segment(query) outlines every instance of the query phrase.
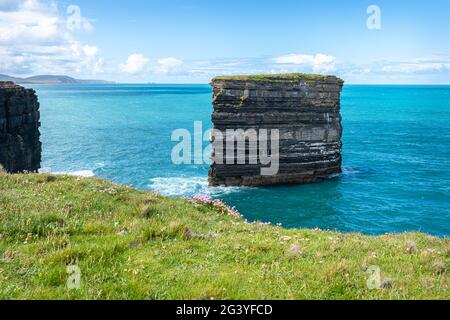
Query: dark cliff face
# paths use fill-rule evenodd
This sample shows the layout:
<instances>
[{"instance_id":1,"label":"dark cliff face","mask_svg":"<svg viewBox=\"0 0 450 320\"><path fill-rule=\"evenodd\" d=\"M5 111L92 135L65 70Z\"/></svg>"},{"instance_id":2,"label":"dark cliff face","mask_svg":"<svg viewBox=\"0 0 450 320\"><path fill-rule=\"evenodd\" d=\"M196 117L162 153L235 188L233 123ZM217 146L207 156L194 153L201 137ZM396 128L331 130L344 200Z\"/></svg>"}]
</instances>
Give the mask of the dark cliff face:
<instances>
[{"instance_id":1,"label":"dark cliff face","mask_svg":"<svg viewBox=\"0 0 450 320\"><path fill-rule=\"evenodd\" d=\"M40 136L39 130L40 122L39 105L37 97L34 90L30 89L26 89L11 82L0 82L0 165L8 172L14 173L27 171L32 172L36 171L40 168L41 156L41 144L39 140Z\"/></svg>"},{"instance_id":2,"label":"dark cliff face","mask_svg":"<svg viewBox=\"0 0 450 320\"><path fill-rule=\"evenodd\" d=\"M233 185L254 186L295 183L307 183L317 181L341 173L342 131L340 109L340 95L344 82L337 77L293 74L292 75L219 77L212 80L214 112L212 118L214 128L223 132L229 129L279 130L279 169L277 175L261 175L261 164L222 164L214 163L211 167L209 180L211 185Z\"/></svg>"}]
</instances>

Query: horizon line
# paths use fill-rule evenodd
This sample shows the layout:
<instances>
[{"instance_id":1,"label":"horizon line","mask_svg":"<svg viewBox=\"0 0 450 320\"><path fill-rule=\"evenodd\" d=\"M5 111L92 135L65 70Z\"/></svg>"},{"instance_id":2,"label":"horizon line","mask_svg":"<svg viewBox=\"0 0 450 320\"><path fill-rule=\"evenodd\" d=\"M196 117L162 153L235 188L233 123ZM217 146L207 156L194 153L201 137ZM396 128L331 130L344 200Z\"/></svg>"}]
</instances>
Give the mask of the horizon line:
<instances>
[{"instance_id":1,"label":"horizon line","mask_svg":"<svg viewBox=\"0 0 450 320\"><path fill-rule=\"evenodd\" d=\"M109 81L112 83L87 83L83 85L210 85L210 83L206 83L194 82L191 83L187 82L121 82ZM412 86L450 86L450 83L438 83L434 84L426 83L400 83L396 84L390 83L345 83L345 85L364 86L383 86L381 85L390 86L403 86L407 85ZM71 85L78 85L84 83L21 83L24 84L29 84L52 85L58 85L62 84Z\"/></svg>"}]
</instances>

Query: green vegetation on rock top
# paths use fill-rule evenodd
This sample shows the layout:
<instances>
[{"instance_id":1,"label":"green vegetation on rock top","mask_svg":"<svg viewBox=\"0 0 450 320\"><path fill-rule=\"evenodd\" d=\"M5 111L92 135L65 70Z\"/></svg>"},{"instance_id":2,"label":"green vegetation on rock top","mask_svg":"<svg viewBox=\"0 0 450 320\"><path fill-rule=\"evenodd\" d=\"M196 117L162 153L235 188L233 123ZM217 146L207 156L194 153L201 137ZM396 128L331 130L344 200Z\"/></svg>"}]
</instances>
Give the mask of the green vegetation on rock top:
<instances>
[{"instance_id":1,"label":"green vegetation on rock top","mask_svg":"<svg viewBox=\"0 0 450 320\"><path fill-rule=\"evenodd\" d=\"M331 76L314 74L292 73L286 74L272 74L250 75L221 76L216 77L211 81L230 81L228 80L235 81L293 81L302 80L309 81L324 80L328 78L334 78L338 80L343 82L344 81L334 76Z\"/></svg>"},{"instance_id":2,"label":"green vegetation on rock top","mask_svg":"<svg viewBox=\"0 0 450 320\"><path fill-rule=\"evenodd\" d=\"M183 199L167 198L94 178L29 174L25 175L12 175L0 173L0 299L266 299L450 299L448 268L450 257L450 241L416 233L374 237L317 230L291 230L259 223L249 224L241 218L229 215L215 206ZM69 290L66 284L69 278L67 266L78 266L81 273L79 290ZM369 289L367 284L377 267L382 271L379 289Z\"/></svg>"}]
</instances>

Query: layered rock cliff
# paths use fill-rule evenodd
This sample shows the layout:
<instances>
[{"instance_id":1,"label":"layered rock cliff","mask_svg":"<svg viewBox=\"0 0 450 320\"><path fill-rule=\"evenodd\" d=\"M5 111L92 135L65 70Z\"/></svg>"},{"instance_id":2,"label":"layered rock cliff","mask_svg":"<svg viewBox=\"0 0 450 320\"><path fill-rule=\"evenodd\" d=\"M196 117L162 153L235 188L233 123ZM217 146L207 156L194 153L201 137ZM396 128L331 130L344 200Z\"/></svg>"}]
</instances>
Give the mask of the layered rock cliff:
<instances>
[{"instance_id":1,"label":"layered rock cliff","mask_svg":"<svg viewBox=\"0 0 450 320\"><path fill-rule=\"evenodd\" d=\"M36 171L40 168L41 156L41 148L39 128L40 124L39 120L40 116L38 99L33 89L26 89L11 82L0 82L0 164L6 171L14 173L27 171L32 172Z\"/></svg>"},{"instance_id":2,"label":"layered rock cliff","mask_svg":"<svg viewBox=\"0 0 450 320\"><path fill-rule=\"evenodd\" d=\"M212 79L214 111L212 117L215 129L225 133L227 129L257 129L279 130L279 169L276 175L261 175L262 164L240 164L218 163L216 149L214 154L215 158L210 170L210 184L214 186L223 185L256 186L278 184L314 182L341 173L342 155L342 131L340 109L340 95L344 81L334 76L327 76L296 74L278 75L219 77ZM226 134L224 140L229 139Z\"/></svg>"}]
</instances>

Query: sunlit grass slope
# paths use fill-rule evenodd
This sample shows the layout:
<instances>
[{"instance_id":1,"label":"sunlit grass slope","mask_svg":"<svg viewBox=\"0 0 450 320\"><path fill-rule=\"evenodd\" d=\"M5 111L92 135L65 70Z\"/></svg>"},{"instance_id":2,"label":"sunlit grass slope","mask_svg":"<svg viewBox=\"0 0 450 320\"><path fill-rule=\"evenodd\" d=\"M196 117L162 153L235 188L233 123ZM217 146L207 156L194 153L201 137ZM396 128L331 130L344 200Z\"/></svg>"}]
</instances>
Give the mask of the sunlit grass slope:
<instances>
[{"instance_id":1,"label":"sunlit grass slope","mask_svg":"<svg viewBox=\"0 0 450 320\"><path fill-rule=\"evenodd\" d=\"M166 198L94 178L42 175L10 175L0 172L0 299L419 299L450 299L448 268L450 257L450 241L421 234L388 235L377 237L312 230L290 230L258 223L248 224L242 219L212 205L183 199ZM78 266L81 271L80 290L68 290L67 266ZM377 267L381 269L381 282L374 282L378 288L370 290L366 282Z\"/></svg>"}]
</instances>

